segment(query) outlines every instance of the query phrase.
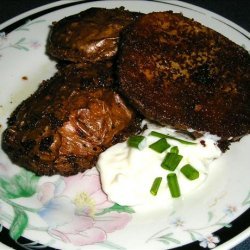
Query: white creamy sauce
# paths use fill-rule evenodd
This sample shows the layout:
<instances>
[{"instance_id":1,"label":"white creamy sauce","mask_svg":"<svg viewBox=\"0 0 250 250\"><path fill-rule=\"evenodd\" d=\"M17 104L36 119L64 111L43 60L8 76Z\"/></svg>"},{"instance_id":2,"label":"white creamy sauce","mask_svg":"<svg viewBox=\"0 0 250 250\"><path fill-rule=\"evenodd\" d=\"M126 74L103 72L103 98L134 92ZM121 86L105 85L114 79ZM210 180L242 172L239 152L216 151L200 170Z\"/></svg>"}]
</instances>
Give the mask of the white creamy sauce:
<instances>
[{"instance_id":1,"label":"white creamy sauce","mask_svg":"<svg viewBox=\"0 0 250 250\"><path fill-rule=\"evenodd\" d=\"M119 143L111 147L101 154L97 163L97 167L100 173L103 191L108 195L109 199L121 205L126 205L130 206L158 204L175 199L171 197L166 178L167 174L171 172L162 168L161 164L163 160L170 148L162 153L158 153L148 147L151 144L159 140L159 138L149 135L151 131L155 131L161 133L170 135L184 140L188 140L197 143L194 145L186 145L171 139L166 140L172 146L177 146L179 150L179 154L183 156L182 160L174 172L177 174L178 181L180 186L181 196L185 195L193 190L198 188L205 181L207 177L210 163L221 155L221 151L217 145L218 137L207 134L200 138L194 141L170 128L158 126L145 121L148 128L142 133L146 138L146 146L141 150L129 147L126 142ZM195 180L188 180L180 171L181 167L186 164L190 164L199 171L199 178ZM153 196L150 192L151 185L156 177L162 177L162 181L157 195Z\"/></svg>"}]
</instances>

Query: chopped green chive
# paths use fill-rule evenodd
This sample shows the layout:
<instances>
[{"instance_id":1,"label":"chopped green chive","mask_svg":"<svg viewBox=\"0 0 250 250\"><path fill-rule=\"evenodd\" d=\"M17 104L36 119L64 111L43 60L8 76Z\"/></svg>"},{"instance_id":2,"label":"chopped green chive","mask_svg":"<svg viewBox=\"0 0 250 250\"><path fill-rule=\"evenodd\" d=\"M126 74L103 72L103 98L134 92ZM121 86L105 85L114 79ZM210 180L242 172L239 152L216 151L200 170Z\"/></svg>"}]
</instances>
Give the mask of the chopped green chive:
<instances>
[{"instance_id":1,"label":"chopped green chive","mask_svg":"<svg viewBox=\"0 0 250 250\"><path fill-rule=\"evenodd\" d=\"M179 152L179 148L176 146L175 146L171 148L170 151L172 153L178 154Z\"/></svg>"},{"instance_id":2,"label":"chopped green chive","mask_svg":"<svg viewBox=\"0 0 250 250\"><path fill-rule=\"evenodd\" d=\"M155 179L151 187L150 192L152 195L156 196L158 192L162 179L162 177L159 177L155 178Z\"/></svg>"},{"instance_id":3,"label":"chopped green chive","mask_svg":"<svg viewBox=\"0 0 250 250\"><path fill-rule=\"evenodd\" d=\"M167 153L167 154L163 160L161 164L161 167L167 170L174 171L176 169L183 157L184 156L179 155L175 153Z\"/></svg>"},{"instance_id":4,"label":"chopped green chive","mask_svg":"<svg viewBox=\"0 0 250 250\"><path fill-rule=\"evenodd\" d=\"M130 137L129 138L127 142L129 147L133 147L138 149L141 150L145 145L145 143L144 143L146 139L145 138L144 136L139 135L135 135Z\"/></svg>"},{"instance_id":5,"label":"chopped green chive","mask_svg":"<svg viewBox=\"0 0 250 250\"><path fill-rule=\"evenodd\" d=\"M155 131L151 131L149 135L150 135L160 138L166 138L166 135Z\"/></svg>"},{"instance_id":6,"label":"chopped green chive","mask_svg":"<svg viewBox=\"0 0 250 250\"><path fill-rule=\"evenodd\" d=\"M163 138L161 139L150 145L149 144L149 148L150 148L155 151L159 153L162 153L163 152L171 146L167 143L167 142L165 138Z\"/></svg>"},{"instance_id":7,"label":"chopped green chive","mask_svg":"<svg viewBox=\"0 0 250 250\"><path fill-rule=\"evenodd\" d=\"M189 164L187 164L183 166L180 171L190 180L194 180L198 178L199 178L199 173L194 167Z\"/></svg>"},{"instance_id":8,"label":"chopped green chive","mask_svg":"<svg viewBox=\"0 0 250 250\"><path fill-rule=\"evenodd\" d=\"M189 145L193 145L197 144L197 143L184 140L168 135L160 133L155 131L151 131L150 135L153 136L160 138L165 138L175 140L183 144Z\"/></svg>"},{"instance_id":9,"label":"chopped green chive","mask_svg":"<svg viewBox=\"0 0 250 250\"><path fill-rule=\"evenodd\" d=\"M179 185L176 174L175 173L171 173L167 175L168 186L172 197L175 198L181 197L179 196L181 195Z\"/></svg>"}]
</instances>

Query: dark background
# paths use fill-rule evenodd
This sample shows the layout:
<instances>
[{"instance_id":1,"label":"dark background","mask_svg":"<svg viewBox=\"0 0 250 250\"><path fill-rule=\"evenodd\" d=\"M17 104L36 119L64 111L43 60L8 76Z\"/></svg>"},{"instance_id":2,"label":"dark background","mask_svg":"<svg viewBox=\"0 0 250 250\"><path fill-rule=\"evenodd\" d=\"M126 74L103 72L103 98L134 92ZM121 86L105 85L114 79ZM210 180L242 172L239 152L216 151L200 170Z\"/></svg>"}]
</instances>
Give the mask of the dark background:
<instances>
[{"instance_id":1,"label":"dark background","mask_svg":"<svg viewBox=\"0 0 250 250\"><path fill-rule=\"evenodd\" d=\"M244 28L250 32L250 0L184 0L184 2L190 3L207 9L223 16L229 19ZM50 3L56 2L52 0L0 0L0 23L1 23L15 16L33 8Z\"/></svg>"},{"instance_id":2,"label":"dark background","mask_svg":"<svg viewBox=\"0 0 250 250\"><path fill-rule=\"evenodd\" d=\"M184 2L190 3L204 8L209 10L229 19L248 31L250 33L250 0L184 0ZM24 12L43 5L54 2L56 2L52 0L0 0L0 24L9 19ZM250 250L250 237L248 239L233 249L234 250Z\"/></svg>"}]
</instances>

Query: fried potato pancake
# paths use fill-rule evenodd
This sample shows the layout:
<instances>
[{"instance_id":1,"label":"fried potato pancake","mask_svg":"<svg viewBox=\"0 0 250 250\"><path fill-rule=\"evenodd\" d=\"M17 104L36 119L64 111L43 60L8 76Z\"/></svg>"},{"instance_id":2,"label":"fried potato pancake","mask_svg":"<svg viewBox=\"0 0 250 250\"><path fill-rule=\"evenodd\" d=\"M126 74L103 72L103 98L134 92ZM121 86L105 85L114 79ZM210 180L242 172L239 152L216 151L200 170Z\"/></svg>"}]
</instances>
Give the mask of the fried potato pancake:
<instances>
[{"instance_id":1,"label":"fried potato pancake","mask_svg":"<svg viewBox=\"0 0 250 250\"><path fill-rule=\"evenodd\" d=\"M196 131L207 132L220 136L222 140L236 140L250 132L250 55L246 50L215 31L181 14L170 12L157 12L144 15L124 30L122 34L118 60L118 75L121 91L130 101L145 117L162 125L169 125L177 129L186 130L192 129Z\"/></svg>"},{"instance_id":2,"label":"fried potato pancake","mask_svg":"<svg viewBox=\"0 0 250 250\"><path fill-rule=\"evenodd\" d=\"M134 111L128 107L123 98L111 88L113 82L109 63L104 63L99 65L69 65L50 79L42 83L36 92L20 104L10 117L7 129L3 132L2 146L5 151L13 162L32 171L38 175L51 175L58 174L66 176L78 173L93 167L100 153L117 142L123 141L130 135L140 131L140 125L141 119L136 116Z\"/></svg>"},{"instance_id":3,"label":"fried potato pancake","mask_svg":"<svg viewBox=\"0 0 250 250\"><path fill-rule=\"evenodd\" d=\"M92 62L108 60L116 55L119 39L119 35L122 29L135 20L135 19L142 14L134 12L129 12L122 7L114 9L95 8L91 8L81 12L78 14L66 17L57 22L55 22L51 28L51 31L49 35L47 46L47 53L60 60L66 60L74 62Z\"/></svg>"}]
</instances>

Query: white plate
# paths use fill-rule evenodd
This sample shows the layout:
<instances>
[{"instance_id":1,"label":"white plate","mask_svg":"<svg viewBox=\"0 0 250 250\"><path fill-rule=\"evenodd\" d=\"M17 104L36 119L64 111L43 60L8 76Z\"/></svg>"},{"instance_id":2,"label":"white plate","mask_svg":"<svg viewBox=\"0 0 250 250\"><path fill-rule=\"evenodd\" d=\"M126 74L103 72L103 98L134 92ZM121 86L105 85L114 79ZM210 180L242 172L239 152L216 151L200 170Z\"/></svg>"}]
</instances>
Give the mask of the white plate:
<instances>
[{"instance_id":1,"label":"white plate","mask_svg":"<svg viewBox=\"0 0 250 250\"><path fill-rule=\"evenodd\" d=\"M12 236L17 237L20 233L24 239L29 239L32 243L18 243L27 249L33 249L40 244L54 248L74 250L85 249L167 249L180 247L183 249L212 248L220 245L227 248L232 247L250 235L249 222L250 190L249 178L250 174L249 161L250 136L246 136L239 142L234 143L226 153L212 165L208 180L202 187L185 198L173 202L172 206L167 209L156 207L154 211L136 212L131 207L120 207L107 201L100 188L98 173L93 169L84 173L66 178L58 176L38 178L12 164L4 152L0 151L0 221L3 226L9 229ZM123 6L130 10L145 12L171 10L182 13L210 27L250 50L250 33L224 18L201 8L178 1L161 1L92 1L60 1L28 12L1 25L0 29L11 33L0 33L0 80L1 84L0 99L0 115L1 133L6 127L6 122L11 113L20 102L34 92L41 81L52 76L55 71L55 63L49 59L45 52L45 46L50 24L54 21L91 7L104 7L111 8ZM76 210L82 212L81 216L76 214ZM23 24L24 18L31 20ZM21 24L17 29L11 30Z\"/></svg>"}]
</instances>

